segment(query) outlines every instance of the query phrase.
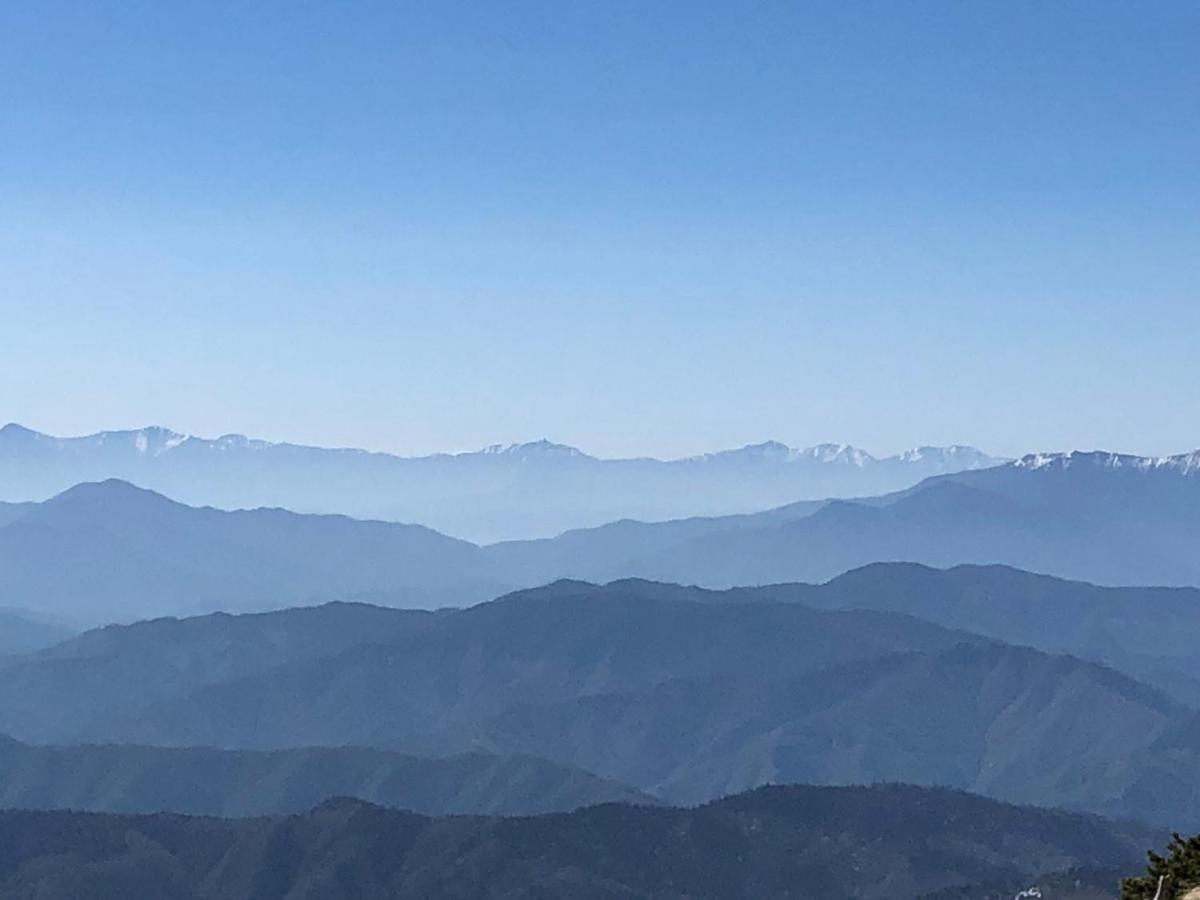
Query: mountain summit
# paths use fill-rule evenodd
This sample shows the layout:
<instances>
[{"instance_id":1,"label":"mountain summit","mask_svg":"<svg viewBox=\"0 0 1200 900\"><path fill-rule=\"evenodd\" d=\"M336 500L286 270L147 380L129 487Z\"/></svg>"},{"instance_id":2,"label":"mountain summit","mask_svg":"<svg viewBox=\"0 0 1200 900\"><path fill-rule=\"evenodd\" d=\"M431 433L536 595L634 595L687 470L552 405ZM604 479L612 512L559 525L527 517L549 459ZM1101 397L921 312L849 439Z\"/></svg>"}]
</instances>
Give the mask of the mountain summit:
<instances>
[{"instance_id":1,"label":"mountain summit","mask_svg":"<svg viewBox=\"0 0 1200 900\"><path fill-rule=\"evenodd\" d=\"M488 445L477 454L495 457L504 457L524 461L542 459L595 459L575 447L553 442L544 438L533 442Z\"/></svg>"},{"instance_id":2,"label":"mountain summit","mask_svg":"<svg viewBox=\"0 0 1200 900\"><path fill-rule=\"evenodd\" d=\"M1014 467L1032 470L1064 470L1069 468L1122 469L1132 471L1167 471L1182 475L1200 474L1200 449L1188 453L1159 457L1148 457L1099 451L1075 451L1063 453L1029 454L1014 462Z\"/></svg>"}]
</instances>

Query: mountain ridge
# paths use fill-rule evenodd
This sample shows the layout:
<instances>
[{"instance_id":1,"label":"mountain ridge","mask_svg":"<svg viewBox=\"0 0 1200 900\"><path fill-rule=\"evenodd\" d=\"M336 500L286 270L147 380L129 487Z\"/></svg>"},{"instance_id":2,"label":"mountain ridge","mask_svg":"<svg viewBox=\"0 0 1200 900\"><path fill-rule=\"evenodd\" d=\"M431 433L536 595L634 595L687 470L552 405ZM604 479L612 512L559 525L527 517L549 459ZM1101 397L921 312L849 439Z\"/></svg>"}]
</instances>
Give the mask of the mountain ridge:
<instances>
[{"instance_id":1,"label":"mountain ridge","mask_svg":"<svg viewBox=\"0 0 1200 900\"><path fill-rule=\"evenodd\" d=\"M239 510L193 507L117 478L77 485L45 502L22 506L0 524L0 593L13 603L86 625L170 615L277 608L385 591L407 595L402 606L421 607L473 602L501 592L511 585L496 577L478 547L418 525L355 519L347 516L300 514L278 508Z\"/></svg>"},{"instance_id":2,"label":"mountain ridge","mask_svg":"<svg viewBox=\"0 0 1200 900\"><path fill-rule=\"evenodd\" d=\"M964 447L916 450L881 458L839 444L797 450L774 442L678 459L627 458L603 459L548 439L486 447L479 450L410 457L350 448L325 448L258 440L234 434L204 439L157 426L59 439L11 423L0 431L0 499L40 501L81 482L120 478L194 505L227 509L271 507L389 521L419 522L440 531L482 543L511 538L548 537L573 528L601 525L620 518L657 519L752 512L799 499L870 494L906 487L929 475L999 462L984 453Z\"/></svg>"},{"instance_id":3,"label":"mountain ridge","mask_svg":"<svg viewBox=\"0 0 1200 900\"><path fill-rule=\"evenodd\" d=\"M410 456L387 451L264 440L233 433L207 438L158 425L150 425L135 429L107 430L76 436L58 436L34 430L13 421L0 427L0 449L7 442L36 443L60 449L104 445L126 446L140 454L162 455L193 441L192 446L220 449L262 449L279 448L327 453L344 453L377 456L406 461L474 456L524 455L537 452L599 462L635 462L678 463L744 454L788 461L849 462L858 465L900 460L909 461L929 456L966 456L982 462L1004 461L968 445L923 445L884 456L878 456L848 444L826 443L795 447L773 440L715 451L674 457L629 456L599 457L569 445L543 438L522 442L486 445L476 450L441 452Z\"/></svg>"},{"instance_id":4,"label":"mountain ridge","mask_svg":"<svg viewBox=\"0 0 1200 900\"><path fill-rule=\"evenodd\" d=\"M1106 621L1119 633L1124 606L1148 599L1147 615L1185 602L1193 594L1116 592L1113 608L1045 650L998 641L1058 632L1052 619L1003 632L1005 570L931 575L946 582L940 599L920 586L923 569L869 570L839 585L783 585L716 591L628 579L604 586L565 580L464 609L421 613L346 603L245 616L210 616L101 629L39 653L0 662L0 730L25 741L122 743L255 749L353 744L431 756L468 751L532 754L687 803L771 781L865 782L886 780L957 785L1011 800L1047 802L1112 815L1134 815L1177 826L1191 822L1200 803L1200 753L1194 749L1195 708L1098 660L1065 655L1082 647L1102 658L1106 644L1085 643ZM956 629L948 611L962 603L965 619L977 616L976 601L992 606L991 637ZM1014 598L1038 606L1072 587L1052 583L1049 594ZM836 608L877 602L891 598L894 609ZM876 584L876 593L851 583L856 577ZM1063 607L1093 601L1087 592ZM1004 589L989 600L992 581Z\"/></svg>"},{"instance_id":5,"label":"mountain ridge","mask_svg":"<svg viewBox=\"0 0 1200 900\"><path fill-rule=\"evenodd\" d=\"M656 897L665 900L754 900L802 896L855 900L907 900L987 882L1015 891L1051 873L1093 871L1088 888L1115 884L1117 872L1140 866L1144 847L1160 844L1165 836L1142 826L992 801L958 791L887 785L838 788L783 786L764 788L690 809L605 804L563 814L528 817L428 817L343 798L330 799L305 814L286 817L235 819L60 812L0 811L0 840L7 862L0 874L0 898L85 896L97 900L142 896L176 900L354 896L370 900L399 897L488 898Z\"/></svg>"},{"instance_id":6,"label":"mountain ridge","mask_svg":"<svg viewBox=\"0 0 1200 900\"><path fill-rule=\"evenodd\" d=\"M359 747L291 748L269 751L233 751L201 747L171 748L131 745L30 745L0 736L0 808L67 809L100 812L143 813L170 812L189 815L242 817L302 813L335 795L431 815L459 814L524 815L566 811L599 803L616 802L653 804L659 801L632 788L530 755L492 755L479 752L442 757L420 757L383 749Z\"/></svg>"}]
</instances>

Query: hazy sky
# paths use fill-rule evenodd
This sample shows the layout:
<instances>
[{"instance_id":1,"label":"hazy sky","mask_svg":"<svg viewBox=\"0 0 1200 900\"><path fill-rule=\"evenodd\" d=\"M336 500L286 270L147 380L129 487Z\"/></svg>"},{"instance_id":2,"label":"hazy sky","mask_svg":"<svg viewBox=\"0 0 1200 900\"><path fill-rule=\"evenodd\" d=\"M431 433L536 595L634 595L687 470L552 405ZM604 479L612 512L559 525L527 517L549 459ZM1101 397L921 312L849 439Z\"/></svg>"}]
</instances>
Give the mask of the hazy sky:
<instances>
[{"instance_id":1,"label":"hazy sky","mask_svg":"<svg viewBox=\"0 0 1200 900\"><path fill-rule=\"evenodd\" d=\"M921 443L969 442L998 453L1091 446L1163 454L1200 445L1200 2L673 2L89 3L0 4L0 417L61 434L158 423L178 429L424 453L547 436L602 454L675 455L772 438L799 445L832 439L882 453Z\"/></svg>"}]
</instances>

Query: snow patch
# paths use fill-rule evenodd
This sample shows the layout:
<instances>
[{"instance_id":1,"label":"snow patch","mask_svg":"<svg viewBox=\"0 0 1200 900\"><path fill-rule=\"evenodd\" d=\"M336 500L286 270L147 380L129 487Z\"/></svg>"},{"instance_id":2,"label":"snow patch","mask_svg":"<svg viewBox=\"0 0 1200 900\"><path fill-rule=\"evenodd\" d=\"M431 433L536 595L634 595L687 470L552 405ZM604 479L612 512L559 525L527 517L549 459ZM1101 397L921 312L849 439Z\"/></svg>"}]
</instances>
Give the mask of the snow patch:
<instances>
[{"instance_id":1,"label":"snow patch","mask_svg":"<svg viewBox=\"0 0 1200 900\"><path fill-rule=\"evenodd\" d=\"M1149 457L1098 451L1074 451L1067 453L1045 453L1029 454L1012 463L1013 467L1034 470L1054 468L1063 469L1089 465L1095 468L1120 469L1136 471L1171 471L1185 476L1200 473L1200 450L1189 453L1170 456Z\"/></svg>"}]
</instances>

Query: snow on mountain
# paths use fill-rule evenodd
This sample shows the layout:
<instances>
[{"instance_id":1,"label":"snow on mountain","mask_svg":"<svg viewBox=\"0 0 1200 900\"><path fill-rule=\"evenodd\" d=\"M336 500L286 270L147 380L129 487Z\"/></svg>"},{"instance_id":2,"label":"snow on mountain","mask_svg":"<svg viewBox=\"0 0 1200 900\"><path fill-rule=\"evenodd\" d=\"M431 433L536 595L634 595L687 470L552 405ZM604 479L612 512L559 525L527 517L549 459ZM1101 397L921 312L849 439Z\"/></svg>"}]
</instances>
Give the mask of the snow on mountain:
<instances>
[{"instance_id":1,"label":"snow on mountain","mask_svg":"<svg viewBox=\"0 0 1200 900\"><path fill-rule=\"evenodd\" d=\"M1059 453L1045 453L1029 454L1012 463L1015 467L1032 470L1066 469L1088 466L1095 468L1120 469L1139 471L1172 471L1182 475L1200 474L1200 450L1189 453L1157 457L1148 457L1099 451L1075 451Z\"/></svg>"},{"instance_id":2,"label":"snow on mountain","mask_svg":"<svg viewBox=\"0 0 1200 900\"><path fill-rule=\"evenodd\" d=\"M943 447L923 446L885 457L877 457L857 447L839 443L822 443L802 448L794 448L777 441L768 441L739 448L690 457L686 461L708 462L725 460L750 459L789 464L796 463L811 463L863 469L880 465L909 466L931 474L987 467L1001 464L1007 460L991 456L971 446L955 445Z\"/></svg>"},{"instance_id":3,"label":"snow on mountain","mask_svg":"<svg viewBox=\"0 0 1200 900\"><path fill-rule=\"evenodd\" d=\"M951 445L943 447L931 446L923 446L911 449L891 457L886 460L907 464L923 465L939 472L948 472L990 467L1002 464L1008 460L988 455L973 447L964 445Z\"/></svg>"},{"instance_id":4,"label":"snow on mountain","mask_svg":"<svg viewBox=\"0 0 1200 900\"><path fill-rule=\"evenodd\" d=\"M846 444L825 443L806 448L799 452L803 458L822 463L854 466L860 468L877 463L877 459L861 449Z\"/></svg>"},{"instance_id":5,"label":"snow on mountain","mask_svg":"<svg viewBox=\"0 0 1200 900\"><path fill-rule=\"evenodd\" d=\"M0 447L15 448L29 448L45 451L79 455L97 452L123 452L127 450L138 456L155 456L168 451L188 440L188 436L159 426L151 426L136 430L107 431L76 437L59 437L43 434L13 423L0 427Z\"/></svg>"},{"instance_id":6,"label":"snow on mountain","mask_svg":"<svg viewBox=\"0 0 1200 900\"><path fill-rule=\"evenodd\" d=\"M523 461L537 459L594 459L573 446L556 443L544 438L536 441L520 443L490 445L479 451L459 455L464 456L479 456L504 457Z\"/></svg>"},{"instance_id":7,"label":"snow on mountain","mask_svg":"<svg viewBox=\"0 0 1200 900\"><path fill-rule=\"evenodd\" d=\"M771 440L738 448L723 450L684 458L681 462L718 462L730 460L749 460L790 463L797 460L803 452L777 441Z\"/></svg>"},{"instance_id":8,"label":"snow on mountain","mask_svg":"<svg viewBox=\"0 0 1200 900\"><path fill-rule=\"evenodd\" d=\"M714 462L750 460L784 464L809 463L837 464L864 467L878 461L865 451L845 444L825 443L803 448L793 448L781 442L772 440L737 448L713 452L685 458L675 462Z\"/></svg>"},{"instance_id":9,"label":"snow on mountain","mask_svg":"<svg viewBox=\"0 0 1200 900\"><path fill-rule=\"evenodd\" d=\"M600 460L573 446L554 442L545 438L528 442L490 445L479 450L456 454L435 454L431 457L403 457L360 450L337 450L261 440L234 433L210 439L182 433L160 426L149 426L136 430L107 431L76 437L57 437L40 433L11 422L0 429L0 447L36 446L42 449L75 453L91 450L119 451L127 448L133 456L158 457L182 447L224 452L268 450L274 448L303 451L353 453L405 459L490 457L522 461L538 459ZM959 445L944 447L925 446L880 459L862 449L842 443L822 443L802 448L794 448L775 440L762 442L665 462L676 463L751 460L785 464L812 463L864 468L883 463L895 463L977 468L1005 462L971 447ZM636 461L664 462L644 457Z\"/></svg>"},{"instance_id":10,"label":"snow on mountain","mask_svg":"<svg viewBox=\"0 0 1200 900\"><path fill-rule=\"evenodd\" d=\"M0 428L0 500L42 500L81 482L120 478L190 504L230 509L264 506L424 524L449 534L481 541L552 536L566 530L631 518L648 521L754 512L804 500L872 496L906 488L927 477L987 465L992 458L968 448L927 448L883 460L845 443L823 443L798 450L776 440L685 459L602 459L549 439L493 446L471 452L411 457L354 449L332 449L258 440L234 433L207 439L156 426L65 438L43 435L17 425Z\"/></svg>"},{"instance_id":11,"label":"snow on mountain","mask_svg":"<svg viewBox=\"0 0 1200 900\"><path fill-rule=\"evenodd\" d=\"M238 434L227 434L213 440L206 441L196 438L214 450L225 451L253 451L267 449L272 447L281 446L277 443L254 439Z\"/></svg>"}]
</instances>

